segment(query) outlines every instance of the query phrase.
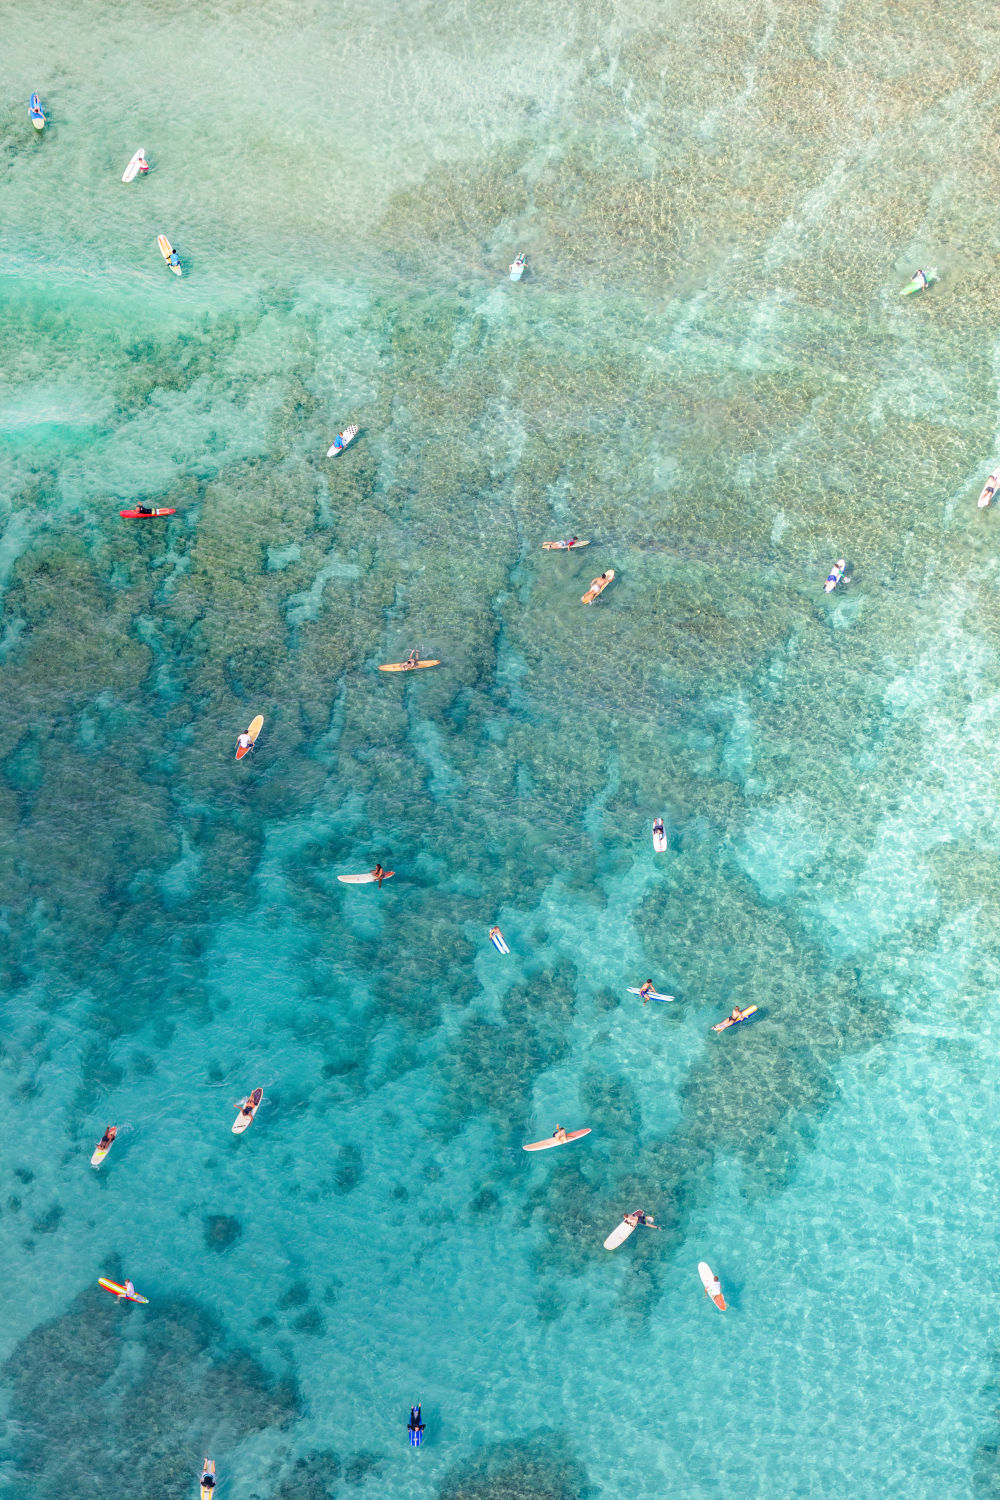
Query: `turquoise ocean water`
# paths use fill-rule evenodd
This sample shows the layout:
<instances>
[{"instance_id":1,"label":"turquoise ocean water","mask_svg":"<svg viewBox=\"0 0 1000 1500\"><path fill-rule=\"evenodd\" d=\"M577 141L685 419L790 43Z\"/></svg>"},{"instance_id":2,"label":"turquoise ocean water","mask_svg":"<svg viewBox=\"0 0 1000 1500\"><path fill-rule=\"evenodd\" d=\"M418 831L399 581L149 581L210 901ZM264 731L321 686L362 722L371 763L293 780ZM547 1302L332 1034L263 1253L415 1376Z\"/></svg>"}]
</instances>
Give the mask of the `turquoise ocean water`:
<instances>
[{"instance_id":1,"label":"turquoise ocean water","mask_svg":"<svg viewBox=\"0 0 1000 1500\"><path fill-rule=\"evenodd\" d=\"M203 1453L215 1456L224 1500L456 1500L846 1496L981 1499L1000 1494L996 1290L1000 661L1000 517L975 500L1000 451L999 139L991 103L1000 26L985 6L823 3L526 4L82 3L7 14L0 68L0 816L0 1117L3 1123L0 1496L29 1500L193 1495ZM643 1206L663 1225L608 1255L601 1243L623 1212ZM580 1144L530 1157L520 1149L560 1123L593 1128ZM443 667L404 679L375 670L415 646ZM249 1135L230 1134L237 1102L259 1082L266 1100ZM117 510L138 500L177 508L169 523L126 524ZM150 1306L119 1308L97 1276L132 1277ZM234 763L235 735L260 711L266 726L252 761ZM721 1274L730 1310L722 1317L701 1294L699 1259ZM760 1005L756 1022L718 1037L709 1027L735 1003ZM378 861L398 873L381 891L335 880ZM649 976L678 1003L645 1007L624 989ZM419 1398L428 1427L422 1452L406 1447L405 1416ZM125 1127L99 1174L88 1156L109 1121ZM155 247L161 231L178 245L187 274L170 278ZM941 270L932 292L899 300L916 265ZM822 579L846 553L852 586L827 598ZM590 611L579 595L608 566L617 580ZM325 448L350 420L362 434L336 464ZM587 535L584 554L545 554L542 539ZM154 170L126 188L120 174L139 145ZM40 139L26 117L36 87L50 116ZM670 852L653 855L650 823L666 819ZM505 960L487 942L496 921L512 947Z\"/></svg>"}]
</instances>

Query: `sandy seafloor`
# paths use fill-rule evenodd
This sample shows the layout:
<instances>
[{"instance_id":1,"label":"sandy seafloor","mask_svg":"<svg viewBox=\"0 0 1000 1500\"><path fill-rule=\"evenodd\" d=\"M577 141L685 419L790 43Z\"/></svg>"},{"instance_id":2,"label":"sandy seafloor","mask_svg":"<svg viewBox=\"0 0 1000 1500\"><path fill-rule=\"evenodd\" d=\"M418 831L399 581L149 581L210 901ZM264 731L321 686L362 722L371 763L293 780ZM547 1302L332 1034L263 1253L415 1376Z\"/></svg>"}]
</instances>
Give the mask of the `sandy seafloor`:
<instances>
[{"instance_id":1,"label":"sandy seafloor","mask_svg":"<svg viewBox=\"0 0 1000 1500\"><path fill-rule=\"evenodd\" d=\"M976 510L977 491L999 457L1000 143L994 106L1000 21L980 3L530 4L82 3L7 10L0 61L0 820L0 1251L4 1283L0 1496L18 1500L157 1500L193 1494L203 1453L216 1457L222 1500L588 1500L731 1497L978 1500L999 1494L996 1295L1000 681L1000 515ZM622 1212L642 1205L664 1225L608 1255L601 1243ZM96 1287L98 1275L131 1276L150 1306L121 1308ZM522 1153L557 1121L593 1134L560 1152ZM267 1098L248 1136L230 1134L236 1101L259 1082ZM443 667L405 679L375 670L415 646ZM267 722L254 759L235 765L234 736L258 710ZM168 524L125 524L116 513L135 500L177 508ZM378 860L398 873L380 892L335 881ZM731 1306L723 1317L701 1296L700 1259L719 1271ZM756 1022L718 1038L709 1027L734 1003L760 1005ZM108 1121L125 1127L100 1174L87 1161ZM649 976L678 1002L644 1007L624 990ZM593 575L613 566L617 580L593 610L578 601ZM546 554L540 541L577 532L592 539L584 554ZM187 275L167 276L155 246L161 231L178 245ZM898 298L916 265L942 273L931 293ZM406 1447L406 1412L423 1400L425 1449ZM323 454L348 420L362 433L336 465ZM822 579L846 553L852 586L827 598ZM154 169L128 188L119 177L140 144ZM35 139L25 101L37 87L51 122ZM652 853L654 815L667 819L669 853ZM502 960L486 939L496 921L513 950ZM505 269L520 248L530 269L516 286Z\"/></svg>"}]
</instances>

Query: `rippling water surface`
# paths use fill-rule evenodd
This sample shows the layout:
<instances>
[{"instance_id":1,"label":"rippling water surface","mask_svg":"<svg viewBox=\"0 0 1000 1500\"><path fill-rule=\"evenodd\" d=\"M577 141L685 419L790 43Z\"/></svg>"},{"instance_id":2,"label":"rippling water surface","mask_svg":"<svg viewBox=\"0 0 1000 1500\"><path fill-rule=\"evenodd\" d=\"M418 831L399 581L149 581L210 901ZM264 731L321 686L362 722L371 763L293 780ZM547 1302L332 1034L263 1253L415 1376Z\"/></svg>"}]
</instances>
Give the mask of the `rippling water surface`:
<instances>
[{"instance_id":1,"label":"rippling water surface","mask_svg":"<svg viewBox=\"0 0 1000 1500\"><path fill-rule=\"evenodd\" d=\"M999 141L991 108L1000 25L985 7L830 4L331 3L79 4L53 25L42 10L8 16L0 65L0 663L0 930L4 1429L0 1492L33 1500L194 1494L202 1454L215 1456L222 1499L555 1500L725 1496L988 1497L999 1493L995 1257L1000 730L998 518L975 500L997 458ZM609 1255L601 1243L623 1212L642 1205L662 1224ZM555 1153L522 1153L558 1121L593 1133ZM414 646L443 666L408 678L376 671ZM247 1136L230 1134L237 1102L258 1083L266 1100ZM150 1305L120 1308L95 1283L130 1275ZM705 1258L721 1274L730 1311L706 1303L695 1268ZM168 523L123 523L117 510L137 501L177 508ZM234 737L260 711L266 723L254 758L235 764ZM397 874L381 891L336 881L379 860ZM735 1003L760 1006L754 1023L719 1036L709 1028ZM420 1398L428 1427L423 1452L406 1447L406 1411ZM625 991L649 975L678 1002L645 1006ZM162 231L179 247L186 276L168 277L155 245ZM110 1120L123 1129L99 1174L88 1155ZM916 265L941 271L933 291L899 300ZM846 553L851 587L826 597L822 579ZM141 144L153 171L126 188L120 173ZM592 610L579 595L608 567L616 581ZM350 420L361 435L336 463L325 448ZM585 553L544 553L544 538L588 536ZM36 138L25 103L37 87L50 119ZM655 856L648 832L664 816L670 851Z\"/></svg>"}]
</instances>

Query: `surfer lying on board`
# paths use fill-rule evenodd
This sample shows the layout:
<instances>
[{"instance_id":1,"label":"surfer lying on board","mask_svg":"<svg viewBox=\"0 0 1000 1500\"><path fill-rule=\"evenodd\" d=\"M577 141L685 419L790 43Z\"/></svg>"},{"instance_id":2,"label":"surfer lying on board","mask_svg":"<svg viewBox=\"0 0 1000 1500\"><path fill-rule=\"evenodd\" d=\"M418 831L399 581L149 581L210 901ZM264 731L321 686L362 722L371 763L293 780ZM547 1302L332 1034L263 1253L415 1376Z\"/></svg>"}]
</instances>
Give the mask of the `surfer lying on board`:
<instances>
[{"instance_id":1,"label":"surfer lying on board","mask_svg":"<svg viewBox=\"0 0 1000 1500\"><path fill-rule=\"evenodd\" d=\"M405 661L402 665L402 670L416 669L419 665L419 649L414 649L409 652Z\"/></svg>"},{"instance_id":2,"label":"surfer lying on board","mask_svg":"<svg viewBox=\"0 0 1000 1500\"><path fill-rule=\"evenodd\" d=\"M101 1150L108 1150L116 1137L117 1131L117 1127L113 1125L107 1127L96 1149Z\"/></svg>"}]
</instances>

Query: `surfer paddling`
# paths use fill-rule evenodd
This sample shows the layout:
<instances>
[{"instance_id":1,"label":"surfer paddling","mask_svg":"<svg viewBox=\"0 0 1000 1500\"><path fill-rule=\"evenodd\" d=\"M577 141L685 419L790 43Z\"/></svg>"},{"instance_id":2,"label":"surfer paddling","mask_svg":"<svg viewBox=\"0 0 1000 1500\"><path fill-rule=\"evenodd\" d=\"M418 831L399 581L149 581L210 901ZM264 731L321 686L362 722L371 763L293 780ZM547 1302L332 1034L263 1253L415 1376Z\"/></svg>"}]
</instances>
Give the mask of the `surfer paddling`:
<instances>
[{"instance_id":1,"label":"surfer paddling","mask_svg":"<svg viewBox=\"0 0 1000 1500\"><path fill-rule=\"evenodd\" d=\"M651 1216L644 1211L638 1210L624 1216L624 1223L629 1225L634 1229L640 1225L659 1230L661 1227L654 1222Z\"/></svg>"},{"instance_id":2,"label":"surfer paddling","mask_svg":"<svg viewBox=\"0 0 1000 1500\"><path fill-rule=\"evenodd\" d=\"M420 662L419 653L419 649L414 649L409 652L405 661L402 665L401 669L405 671L415 669L419 666Z\"/></svg>"}]
</instances>

